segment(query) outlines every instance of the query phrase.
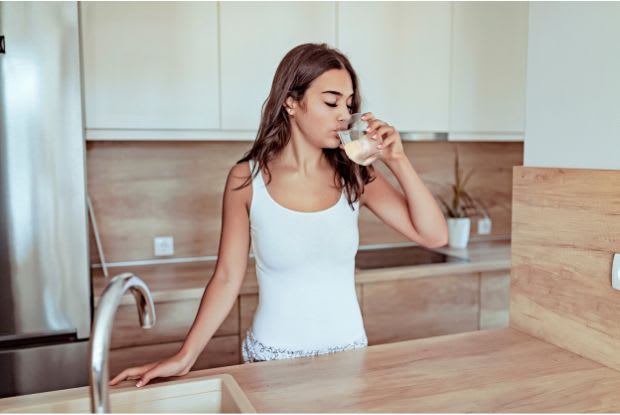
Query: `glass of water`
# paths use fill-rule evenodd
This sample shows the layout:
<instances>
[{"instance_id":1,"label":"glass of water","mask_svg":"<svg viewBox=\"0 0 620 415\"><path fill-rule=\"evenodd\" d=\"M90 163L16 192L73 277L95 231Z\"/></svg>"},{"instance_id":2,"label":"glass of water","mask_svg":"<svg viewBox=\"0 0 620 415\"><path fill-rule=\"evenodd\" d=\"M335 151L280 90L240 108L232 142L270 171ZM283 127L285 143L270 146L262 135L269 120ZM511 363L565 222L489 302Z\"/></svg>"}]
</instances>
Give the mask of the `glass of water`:
<instances>
[{"instance_id":1,"label":"glass of water","mask_svg":"<svg viewBox=\"0 0 620 415\"><path fill-rule=\"evenodd\" d=\"M349 159L358 164L366 166L375 161L380 155L381 151L376 147L382 140L373 140L365 133L369 123L361 119L362 113L354 113L351 117L348 123L347 130L339 131L338 134L343 145L346 154Z\"/></svg>"}]
</instances>

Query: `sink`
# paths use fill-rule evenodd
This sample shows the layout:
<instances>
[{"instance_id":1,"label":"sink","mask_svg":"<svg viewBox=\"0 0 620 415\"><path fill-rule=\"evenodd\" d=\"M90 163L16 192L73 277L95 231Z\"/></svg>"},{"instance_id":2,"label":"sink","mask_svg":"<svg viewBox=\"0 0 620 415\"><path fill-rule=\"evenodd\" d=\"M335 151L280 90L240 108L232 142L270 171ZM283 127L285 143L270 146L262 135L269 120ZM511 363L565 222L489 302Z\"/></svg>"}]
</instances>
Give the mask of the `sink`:
<instances>
[{"instance_id":1,"label":"sink","mask_svg":"<svg viewBox=\"0 0 620 415\"><path fill-rule=\"evenodd\" d=\"M425 265L441 263L463 263L469 260L445 254L420 246L406 246L402 247L379 248L369 249L361 249L357 252L355 261L356 267L361 270L385 268L404 266L421 265Z\"/></svg>"},{"instance_id":2,"label":"sink","mask_svg":"<svg viewBox=\"0 0 620 415\"><path fill-rule=\"evenodd\" d=\"M139 389L134 386L115 389L110 389L110 403L112 413L257 413L232 375L224 374L197 379L187 379L148 385ZM23 396L0 400L0 412L25 413L90 413L90 400L88 387Z\"/></svg>"}]
</instances>

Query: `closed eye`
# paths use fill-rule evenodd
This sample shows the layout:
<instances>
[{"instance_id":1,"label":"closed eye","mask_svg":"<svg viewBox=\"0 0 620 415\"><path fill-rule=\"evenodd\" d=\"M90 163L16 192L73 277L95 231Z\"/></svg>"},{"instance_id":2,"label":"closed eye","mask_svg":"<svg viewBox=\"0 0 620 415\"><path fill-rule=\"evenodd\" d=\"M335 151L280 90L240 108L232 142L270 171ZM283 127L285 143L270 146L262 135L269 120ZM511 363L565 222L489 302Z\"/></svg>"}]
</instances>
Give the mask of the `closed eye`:
<instances>
[{"instance_id":1,"label":"closed eye","mask_svg":"<svg viewBox=\"0 0 620 415\"><path fill-rule=\"evenodd\" d=\"M328 105L330 107L336 108L339 105L335 104L327 103L325 104ZM352 110L352 106L347 105L347 108L350 110Z\"/></svg>"}]
</instances>

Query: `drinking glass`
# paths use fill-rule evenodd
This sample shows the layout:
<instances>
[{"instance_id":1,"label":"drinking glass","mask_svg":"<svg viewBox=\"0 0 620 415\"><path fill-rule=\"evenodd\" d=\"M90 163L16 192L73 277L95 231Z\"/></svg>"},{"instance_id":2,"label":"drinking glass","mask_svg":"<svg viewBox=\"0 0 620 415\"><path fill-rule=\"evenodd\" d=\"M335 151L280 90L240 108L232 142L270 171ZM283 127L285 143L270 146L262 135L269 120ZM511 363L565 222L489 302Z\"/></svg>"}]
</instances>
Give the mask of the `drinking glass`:
<instances>
[{"instance_id":1,"label":"drinking glass","mask_svg":"<svg viewBox=\"0 0 620 415\"><path fill-rule=\"evenodd\" d=\"M373 140L365 133L369 123L361 119L362 113L354 113L351 117L348 123L347 130L339 131L338 134L343 145L347 157L354 162L361 165L366 166L375 161L380 156L380 150L376 147L382 140Z\"/></svg>"}]
</instances>

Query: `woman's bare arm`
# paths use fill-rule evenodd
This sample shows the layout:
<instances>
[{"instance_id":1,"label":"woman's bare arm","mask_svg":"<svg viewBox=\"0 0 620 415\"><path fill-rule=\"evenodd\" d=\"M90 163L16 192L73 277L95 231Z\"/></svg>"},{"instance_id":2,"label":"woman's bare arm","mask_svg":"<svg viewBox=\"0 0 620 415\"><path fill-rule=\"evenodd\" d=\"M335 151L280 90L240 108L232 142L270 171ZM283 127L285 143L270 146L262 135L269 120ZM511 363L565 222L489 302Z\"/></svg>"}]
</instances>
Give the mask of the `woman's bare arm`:
<instances>
[{"instance_id":1,"label":"woman's bare arm","mask_svg":"<svg viewBox=\"0 0 620 415\"><path fill-rule=\"evenodd\" d=\"M363 114L362 118L368 121L369 126L367 130L368 135L379 142L377 147L381 152L381 159L390 170L400 185L404 194L393 186L389 182L380 172L376 170L376 180L366 185L361 202L387 224L415 242L428 247L439 247L445 245L448 241L448 231L447 224L442 212L430 191L425 185L411 164L405 153L400 135L394 127L376 118L371 112Z\"/></svg>"},{"instance_id":2,"label":"woman's bare arm","mask_svg":"<svg viewBox=\"0 0 620 415\"><path fill-rule=\"evenodd\" d=\"M113 385L125 379L140 378L136 386L145 386L152 378L170 376L181 376L188 373L200 354L229 313L238 296L246 271L250 243L249 222L249 206L252 190L251 185L239 190L232 190L243 183L249 172L248 162L233 166L229 173L224 191L222 211L222 222L218 258L214 273L203 294L200 306L191 328L179 352L169 358L136 367L125 369L109 383Z\"/></svg>"},{"instance_id":3,"label":"woman's bare arm","mask_svg":"<svg viewBox=\"0 0 620 415\"><path fill-rule=\"evenodd\" d=\"M403 157L402 161L392 163L388 166L396 178L404 191L404 194L393 186L380 171L375 170L376 180L366 185L362 199L362 204L367 206L373 213L388 225L413 241L428 247L439 247L447 244L447 225L444 217L434 198L415 171L407 159Z\"/></svg>"},{"instance_id":4,"label":"woman's bare arm","mask_svg":"<svg viewBox=\"0 0 620 415\"><path fill-rule=\"evenodd\" d=\"M250 244L249 223L249 202L251 198L251 186L238 190L232 190L243 182L249 171L247 163L235 165L230 171L227 180L224 194L222 210L222 228L220 236L218 258L213 276L204 292L198 312L190 331L181 349L180 354L188 358L193 364L208 342L229 313L237 298L246 272Z\"/></svg>"}]
</instances>

